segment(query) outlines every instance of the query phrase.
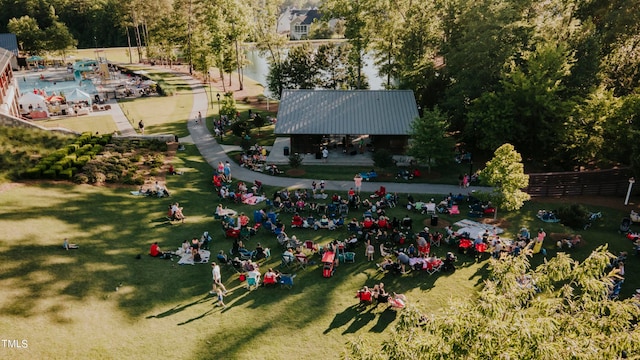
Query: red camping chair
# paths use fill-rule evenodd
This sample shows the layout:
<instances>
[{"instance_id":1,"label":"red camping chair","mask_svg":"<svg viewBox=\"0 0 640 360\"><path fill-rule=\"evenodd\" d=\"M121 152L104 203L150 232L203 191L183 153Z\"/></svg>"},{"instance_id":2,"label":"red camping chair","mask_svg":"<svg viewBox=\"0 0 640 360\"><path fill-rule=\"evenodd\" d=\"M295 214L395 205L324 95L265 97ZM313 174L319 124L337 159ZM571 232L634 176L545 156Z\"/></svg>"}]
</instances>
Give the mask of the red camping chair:
<instances>
[{"instance_id":1,"label":"red camping chair","mask_svg":"<svg viewBox=\"0 0 640 360\"><path fill-rule=\"evenodd\" d=\"M231 228L227 228L225 231L225 237L228 238L239 238L240 236L240 229Z\"/></svg>"},{"instance_id":2,"label":"red camping chair","mask_svg":"<svg viewBox=\"0 0 640 360\"><path fill-rule=\"evenodd\" d=\"M379 190L375 191L375 195L378 197L382 197L386 195L386 188L384 186L380 186Z\"/></svg>"},{"instance_id":3,"label":"red camping chair","mask_svg":"<svg viewBox=\"0 0 640 360\"><path fill-rule=\"evenodd\" d=\"M329 251L324 253L322 258L323 266L323 277L328 278L332 276L335 270L334 268L335 262L335 253L333 252L329 252Z\"/></svg>"}]
</instances>

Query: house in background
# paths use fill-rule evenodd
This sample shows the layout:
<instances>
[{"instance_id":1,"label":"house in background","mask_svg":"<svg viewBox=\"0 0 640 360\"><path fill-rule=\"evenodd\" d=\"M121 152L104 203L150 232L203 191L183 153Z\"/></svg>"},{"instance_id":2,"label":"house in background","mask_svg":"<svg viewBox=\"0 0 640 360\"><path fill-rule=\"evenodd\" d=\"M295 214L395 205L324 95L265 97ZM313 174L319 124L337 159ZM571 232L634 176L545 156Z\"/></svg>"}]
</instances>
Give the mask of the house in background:
<instances>
[{"instance_id":1,"label":"house in background","mask_svg":"<svg viewBox=\"0 0 640 360\"><path fill-rule=\"evenodd\" d=\"M19 67L17 59L19 55L19 51L17 39L16 35L12 33L0 33L0 48L7 50L14 55L11 60L11 65L14 70L19 70Z\"/></svg>"},{"instance_id":2,"label":"house in background","mask_svg":"<svg viewBox=\"0 0 640 360\"><path fill-rule=\"evenodd\" d=\"M299 40L308 38L311 26L315 20L321 21L322 15L317 8L307 9L302 10L293 8L288 8L278 17L277 32L280 34L287 34L291 40ZM335 25L335 21L331 22L328 22Z\"/></svg>"}]
</instances>

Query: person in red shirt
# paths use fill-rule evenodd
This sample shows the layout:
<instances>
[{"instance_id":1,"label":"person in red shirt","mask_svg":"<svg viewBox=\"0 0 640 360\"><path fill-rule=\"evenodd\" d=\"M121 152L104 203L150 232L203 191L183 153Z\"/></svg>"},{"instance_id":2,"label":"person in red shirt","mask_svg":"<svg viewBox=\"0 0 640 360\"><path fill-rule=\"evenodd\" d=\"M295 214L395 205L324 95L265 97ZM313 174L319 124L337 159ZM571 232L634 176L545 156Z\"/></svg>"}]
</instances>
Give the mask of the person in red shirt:
<instances>
[{"instance_id":1,"label":"person in red shirt","mask_svg":"<svg viewBox=\"0 0 640 360\"><path fill-rule=\"evenodd\" d=\"M352 188L350 188L348 192L348 199L351 200L352 200L355 195L356 194L354 189Z\"/></svg>"},{"instance_id":2,"label":"person in red shirt","mask_svg":"<svg viewBox=\"0 0 640 360\"><path fill-rule=\"evenodd\" d=\"M160 250L159 246L157 242L155 242L151 245L149 255L153 257L159 257L163 255L163 254Z\"/></svg>"},{"instance_id":3,"label":"person in red shirt","mask_svg":"<svg viewBox=\"0 0 640 360\"><path fill-rule=\"evenodd\" d=\"M371 229L373 227L374 223L373 219L370 217L366 217L362 223L364 228L367 229Z\"/></svg>"},{"instance_id":4,"label":"person in red shirt","mask_svg":"<svg viewBox=\"0 0 640 360\"><path fill-rule=\"evenodd\" d=\"M292 227L303 227L304 223L304 221L302 217L297 213L296 212L292 219Z\"/></svg>"},{"instance_id":5,"label":"person in red shirt","mask_svg":"<svg viewBox=\"0 0 640 360\"><path fill-rule=\"evenodd\" d=\"M389 228L389 225L387 220L385 216L380 216L377 223L379 229L385 229Z\"/></svg>"},{"instance_id":6,"label":"person in red shirt","mask_svg":"<svg viewBox=\"0 0 640 360\"><path fill-rule=\"evenodd\" d=\"M241 227L247 227L249 222L249 218L243 213L241 213L238 220Z\"/></svg>"}]
</instances>

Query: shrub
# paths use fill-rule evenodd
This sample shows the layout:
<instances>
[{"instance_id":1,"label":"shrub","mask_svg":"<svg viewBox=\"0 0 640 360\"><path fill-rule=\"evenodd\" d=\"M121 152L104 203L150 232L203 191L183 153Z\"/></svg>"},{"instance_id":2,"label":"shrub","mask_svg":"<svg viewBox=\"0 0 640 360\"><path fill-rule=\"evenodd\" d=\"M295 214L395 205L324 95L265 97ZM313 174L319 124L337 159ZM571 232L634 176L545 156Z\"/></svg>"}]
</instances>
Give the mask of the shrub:
<instances>
[{"instance_id":1,"label":"shrub","mask_svg":"<svg viewBox=\"0 0 640 360\"><path fill-rule=\"evenodd\" d=\"M580 229L584 226L586 219L588 215L588 211L586 207L580 204L571 204L573 205L560 207L556 212L557 217L560 219L562 224L573 229Z\"/></svg>"},{"instance_id":2,"label":"shrub","mask_svg":"<svg viewBox=\"0 0 640 360\"><path fill-rule=\"evenodd\" d=\"M56 170L52 169L49 169L42 172L42 176L43 178L52 179L56 179L57 175L57 174Z\"/></svg>"},{"instance_id":3,"label":"shrub","mask_svg":"<svg viewBox=\"0 0 640 360\"><path fill-rule=\"evenodd\" d=\"M79 173L75 175L73 179L74 183L81 184L87 184L89 181L89 179L87 175L83 173Z\"/></svg>"},{"instance_id":4,"label":"shrub","mask_svg":"<svg viewBox=\"0 0 640 360\"><path fill-rule=\"evenodd\" d=\"M143 177L134 175L128 175L123 178L123 182L124 184L133 185L143 185L145 181Z\"/></svg>"},{"instance_id":5,"label":"shrub","mask_svg":"<svg viewBox=\"0 0 640 360\"><path fill-rule=\"evenodd\" d=\"M72 159L67 156L57 161L55 165L58 165L65 169L69 168L73 166L73 159Z\"/></svg>"},{"instance_id":6,"label":"shrub","mask_svg":"<svg viewBox=\"0 0 640 360\"><path fill-rule=\"evenodd\" d=\"M250 128L250 125L248 121L244 120L238 120L240 121L235 121L231 126L231 130L234 135L238 137L242 137Z\"/></svg>"},{"instance_id":7,"label":"shrub","mask_svg":"<svg viewBox=\"0 0 640 360\"><path fill-rule=\"evenodd\" d=\"M116 183L119 181L120 177L118 173L114 172L109 172L105 174L105 181L109 183Z\"/></svg>"},{"instance_id":8,"label":"shrub","mask_svg":"<svg viewBox=\"0 0 640 360\"><path fill-rule=\"evenodd\" d=\"M376 150L373 155L374 165L377 167L381 168L385 168L389 167L393 165L393 159L392 155L388 150L384 149L376 149Z\"/></svg>"},{"instance_id":9,"label":"shrub","mask_svg":"<svg viewBox=\"0 0 640 360\"><path fill-rule=\"evenodd\" d=\"M68 153L71 154L77 151L80 147L77 143L73 143L66 146Z\"/></svg>"},{"instance_id":10,"label":"shrub","mask_svg":"<svg viewBox=\"0 0 640 360\"><path fill-rule=\"evenodd\" d=\"M77 139L77 143L83 146L83 145L87 144L91 141L92 135L93 134L86 132L88 133L84 133Z\"/></svg>"},{"instance_id":11,"label":"shrub","mask_svg":"<svg viewBox=\"0 0 640 360\"><path fill-rule=\"evenodd\" d=\"M302 162L303 159L301 155L297 153L296 153L289 155L289 165L293 168L297 168L301 166Z\"/></svg>"},{"instance_id":12,"label":"shrub","mask_svg":"<svg viewBox=\"0 0 640 360\"><path fill-rule=\"evenodd\" d=\"M67 148L61 148L63 149L59 149L50 154L50 157L54 158L55 160L56 161L60 159L69 154L69 152Z\"/></svg>"},{"instance_id":13,"label":"shrub","mask_svg":"<svg viewBox=\"0 0 640 360\"><path fill-rule=\"evenodd\" d=\"M27 169L22 175L24 177L28 179L37 179L41 178L42 174L42 169L38 167L34 167L34 168Z\"/></svg>"},{"instance_id":14,"label":"shrub","mask_svg":"<svg viewBox=\"0 0 640 360\"><path fill-rule=\"evenodd\" d=\"M68 168L60 171L58 175L60 179L68 180L72 180L75 170L75 168Z\"/></svg>"},{"instance_id":15,"label":"shrub","mask_svg":"<svg viewBox=\"0 0 640 360\"><path fill-rule=\"evenodd\" d=\"M240 145L241 147L245 152L249 150L252 146L254 142L251 138L243 137L241 140Z\"/></svg>"},{"instance_id":16,"label":"shrub","mask_svg":"<svg viewBox=\"0 0 640 360\"><path fill-rule=\"evenodd\" d=\"M253 120L253 125L258 128L259 128L265 125L266 119L262 117L258 112Z\"/></svg>"},{"instance_id":17,"label":"shrub","mask_svg":"<svg viewBox=\"0 0 640 360\"><path fill-rule=\"evenodd\" d=\"M56 172L57 173L58 173L63 170L63 168L62 166L58 164L56 164L52 165L49 169L50 170L52 170Z\"/></svg>"},{"instance_id":18,"label":"shrub","mask_svg":"<svg viewBox=\"0 0 640 360\"><path fill-rule=\"evenodd\" d=\"M92 183L104 183L106 180L106 176L104 173L100 172L96 172L92 174L89 174L89 182Z\"/></svg>"},{"instance_id":19,"label":"shrub","mask_svg":"<svg viewBox=\"0 0 640 360\"><path fill-rule=\"evenodd\" d=\"M104 134L100 136L98 143L104 146L105 146L110 143L110 142L112 138L112 134Z\"/></svg>"},{"instance_id":20,"label":"shrub","mask_svg":"<svg viewBox=\"0 0 640 360\"><path fill-rule=\"evenodd\" d=\"M88 155L85 155L78 157L75 162L75 166L80 167L84 166L86 164L91 160L91 157Z\"/></svg>"}]
</instances>

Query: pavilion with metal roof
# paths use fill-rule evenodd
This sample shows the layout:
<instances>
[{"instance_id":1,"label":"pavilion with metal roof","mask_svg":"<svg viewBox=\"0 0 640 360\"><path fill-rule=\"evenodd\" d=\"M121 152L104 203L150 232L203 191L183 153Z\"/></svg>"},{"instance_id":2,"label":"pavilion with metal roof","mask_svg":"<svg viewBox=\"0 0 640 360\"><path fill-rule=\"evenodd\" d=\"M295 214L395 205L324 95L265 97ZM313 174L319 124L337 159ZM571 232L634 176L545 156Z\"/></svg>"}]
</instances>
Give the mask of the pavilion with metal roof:
<instances>
[{"instance_id":1,"label":"pavilion with metal roof","mask_svg":"<svg viewBox=\"0 0 640 360\"><path fill-rule=\"evenodd\" d=\"M322 146L329 146L334 148L342 147L345 152L362 151L362 145L365 141L367 148L385 148L395 154L404 154L408 140L411 124L419 115L413 91L409 90L298 90L288 89L283 91L280 101L275 132L276 136L289 136L291 140L291 151L301 153L317 153Z\"/></svg>"}]
</instances>

